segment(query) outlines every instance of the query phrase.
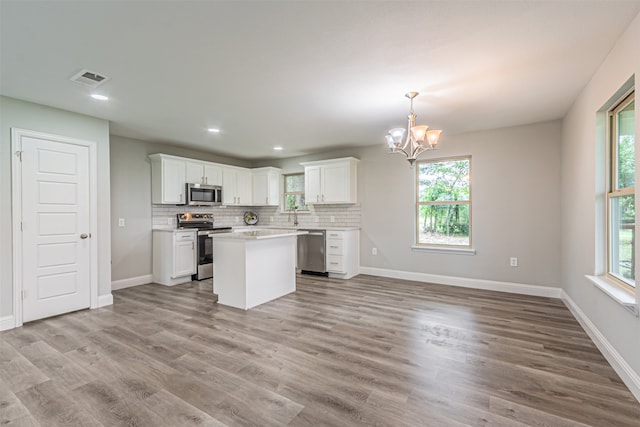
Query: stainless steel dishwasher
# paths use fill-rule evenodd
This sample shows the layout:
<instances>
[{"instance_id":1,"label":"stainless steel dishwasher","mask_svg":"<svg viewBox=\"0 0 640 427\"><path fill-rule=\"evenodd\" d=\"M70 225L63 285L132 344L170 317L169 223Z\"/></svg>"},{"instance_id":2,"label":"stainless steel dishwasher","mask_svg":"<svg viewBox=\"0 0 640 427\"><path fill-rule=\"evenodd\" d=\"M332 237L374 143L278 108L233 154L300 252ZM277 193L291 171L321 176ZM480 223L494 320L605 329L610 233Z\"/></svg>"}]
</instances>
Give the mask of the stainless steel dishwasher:
<instances>
[{"instance_id":1,"label":"stainless steel dishwasher","mask_svg":"<svg viewBox=\"0 0 640 427\"><path fill-rule=\"evenodd\" d=\"M306 234L297 236L298 267L303 274L328 275L326 267L325 249L326 245L326 230L300 230L309 232Z\"/></svg>"}]
</instances>

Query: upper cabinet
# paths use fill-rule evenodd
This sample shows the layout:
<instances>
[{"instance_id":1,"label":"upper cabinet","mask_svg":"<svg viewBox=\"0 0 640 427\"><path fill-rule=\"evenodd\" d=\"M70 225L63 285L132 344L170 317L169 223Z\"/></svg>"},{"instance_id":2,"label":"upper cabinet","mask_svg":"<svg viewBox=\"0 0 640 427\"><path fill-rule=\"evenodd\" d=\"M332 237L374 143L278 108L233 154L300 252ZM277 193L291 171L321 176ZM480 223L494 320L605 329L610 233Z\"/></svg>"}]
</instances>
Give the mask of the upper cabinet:
<instances>
[{"instance_id":1,"label":"upper cabinet","mask_svg":"<svg viewBox=\"0 0 640 427\"><path fill-rule=\"evenodd\" d=\"M186 165L184 160L180 158L158 154L154 154L149 156L151 160L152 180L152 204L181 204L185 203L185 199Z\"/></svg>"},{"instance_id":2,"label":"upper cabinet","mask_svg":"<svg viewBox=\"0 0 640 427\"><path fill-rule=\"evenodd\" d=\"M201 161L163 154L150 154L152 175L152 204L163 204L180 205L185 203L185 183L193 183L222 186L223 205L250 206L277 206L279 202L280 169L269 167L250 169Z\"/></svg>"},{"instance_id":3,"label":"upper cabinet","mask_svg":"<svg viewBox=\"0 0 640 427\"><path fill-rule=\"evenodd\" d=\"M195 183L213 185L222 185L222 167L216 164L204 162L186 161L186 183Z\"/></svg>"},{"instance_id":4,"label":"upper cabinet","mask_svg":"<svg viewBox=\"0 0 640 427\"><path fill-rule=\"evenodd\" d=\"M312 162L301 163L305 169L305 199L307 203L318 204L357 203L357 164L359 160L352 157L344 158Z\"/></svg>"},{"instance_id":5,"label":"upper cabinet","mask_svg":"<svg viewBox=\"0 0 640 427\"><path fill-rule=\"evenodd\" d=\"M252 169L252 205L257 206L279 206L279 189L281 174L281 170L277 168L269 167Z\"/></svg>"},{"instance_id":6,"label":"upper cabinet","mask_svg":"<svg viewBox=\"0 0 640 427\"><path fill-rule=\"evenodd\" d=\"M225 205L252 206L252 179L251 170L237 167L222 167L222 182L223 204Z\"/></svg>"}]
</instances>

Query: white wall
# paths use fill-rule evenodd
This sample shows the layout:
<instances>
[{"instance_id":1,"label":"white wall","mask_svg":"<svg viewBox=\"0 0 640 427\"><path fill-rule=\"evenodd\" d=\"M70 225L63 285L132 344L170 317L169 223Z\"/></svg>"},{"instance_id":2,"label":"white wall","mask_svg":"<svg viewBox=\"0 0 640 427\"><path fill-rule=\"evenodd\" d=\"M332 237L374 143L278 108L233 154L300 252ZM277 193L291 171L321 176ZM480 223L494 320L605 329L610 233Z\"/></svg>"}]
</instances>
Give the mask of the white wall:
<instances>
[{"instance_id":1,"label":"white wall","mask_svg":"<svg viewBox=\"0 0 640 427\"><path fill-rule=\"evenodd\" d=\"M465 155L472 155L472 237L476 255L437 254L412 251L410 246L414 244L415 198L415 171L401 155L390 155L382 142L377 146L365 148L354 148L315 155L268 162L288 173L303 170L299 163L304 161L353 156L360 159L358 166L358 201L361 206L361 252L360 265L364 267L513 283L556 287L560 286L560 159L561 122L555 121L545 123L455 135L443 135L441 147L438 151L426 153L421 157L431 159ZM519 266L515 268L508 266L511 255L519 257ZM378 248L378 256L371 255L371 247Z\"/></svg>"},{"instance_id":2,"label":"white wall","mask_svg":"<svg viewBox=\"0 0 640 427\"><path fill-rule=\"evenodd\" d=\"M588 319L635 372L637 378L640 373L640 319L634 316L591 284L584 276L596 274L603 260L596 261L597 242L603 239L595 231L602 228L602 203L596 204L596 191L602 191L604 179L603 149L597 149L596 112L601 109L623 84L635 74L637 102L637 83L640 78L640 17L639 15L625 32L574 104L563 121L562 140L562 281L563 289ZM636 173L636 200L640 200L640 173ZM636 141L640 131L640 118L636 103ZM636 148L636 171L640 171L639 150ZM638 249L638 239L636 239L636 252ZM637 266L636 277L640 277Z\"/></svg>"},{"instance_id":3,"label":"white wall","mask_svg":"<svg viewBox=\"0 0 640 427\"><path fill-rule=\"evenodd\" d=\"M559 179L560 121L453 135L443 134L441 149L423 154L421 158L434 159L465 155L472 155L471 187L472 191L472 247L477 251L475 256L418 252L409 249L415 238L415 169L410 169L403 156L386 154L386 149L364 151L361 160L361 179L359 186L363 225L361 255L361 266L458 277L534 285L559 287L560 283L560 200ZM518 256L519 266L515 268L508 265L511 256ZM378 247L378 256L371 255L371 247Z\"/></svg>"},{"instance_id":4,"label":"white wall","mask_svg":"<svg viewBox=\"0 0 640 427\"><path fill-rule=\"evenodd\" d=\"M110 244L111 240L110 226L109 139L109 125L107 121L10 98L0 96L0 198L1 202L0 207L0 318L13 315L12 250L11 191L11 128L19 128L93 141L97 142L98 192L98 296L111 294Z\"/></svg>"}]
</instances>

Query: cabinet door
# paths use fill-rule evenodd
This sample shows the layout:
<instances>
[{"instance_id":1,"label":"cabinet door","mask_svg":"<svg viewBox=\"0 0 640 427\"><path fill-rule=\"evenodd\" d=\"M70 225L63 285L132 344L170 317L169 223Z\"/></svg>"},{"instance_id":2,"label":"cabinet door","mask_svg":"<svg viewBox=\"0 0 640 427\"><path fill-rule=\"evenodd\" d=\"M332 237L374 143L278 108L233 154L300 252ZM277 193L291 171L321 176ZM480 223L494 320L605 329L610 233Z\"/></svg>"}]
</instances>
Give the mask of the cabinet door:
<instances>
[{"instance_id":1,"label":"cabinet door","mask_svg":"<svg viewBox=\"0 0 640 427\"><path fill-rule=\"evenodd\" d=\"M162 159L162 202L166 204L179 204L184 203L185 179L185 162L183 161L172 159Z\"/></svg>"},{"instance_id":2,"label":"cabinet door","mask_svg":"<svg viewBox=\"0 0 640 427\"><path fill-rule=\"evenodd\" d=\"M269 203L269 186L268 173L264 172L254 173L252 179L252 198L253 202L252 204L257 206L266 205Z\"/></svg>"},{"instance_id":3,"label":"cabinet door","mask_svg":"<svg viewBox=\"0 0 640 427\"><path fill-rule=\"evenodd\" d=\"M222 185L222 168L219 166L207 164L204 164L204 172L205 184L212 185Z\"/></svg>"},{"instance_id":4,"label":"cabinet door","mask_svg":"<svg viewBox=\"0 0 640 427\"><path fill-rule=\"evenodd\" d=\"M195 240L186 240L184 241L176 241L174 248L174 265L173 278L181 277L188 275L195 274Z\"/></svg>"},{"instance_id":5,"label":"cabinet door","mask_svg":"<svg viewBox=\"0 0 640 427\"><path fill-rule=\"evenodd\" d=\"M349 186L348 167L347 165L327 165L323 167L322 176L322 192L321 201L329 203L334 202L348 202L348 190Z\"/></svg>"},{"instance_id":6,"label":"cabinet door","mask_svg":"<svg viewBox=\"0 0 640 427\"><path fill-rule=\"evenodd\" d=\"M186 183L197 183L204 184L204 179L203 181L204 173L204 168L202 163L186 162Z\"/></svg>"},{"instance_id":7,"label":"cabinet door","mask_svg":"<svg viewBox=\"0 0 640 427\"><path fill-rule=\"evenodd\" d=\"M224 168L223 171L223 182L222 186L223 198L223 204L227 205L231 205L236 204L237 196L237 175L235 169L228 169Z\"/></svg>"},{"instance_id":8,"label":"cabinet door","mask_svg":"<svg viewBox=\"0 0 640 427\"><path fill-rule=\"evenodd\" d=\"M252 204L252 172L243 170L238 170L237 173L236 189L237 197L237 204L241 205L248 206Z\"/></svg>"},{"instance_id":9,"label":"cabinet door","mask_svg":"<svg viewBox=\"0 0 640 427\"><path fill-rule=\"evenodd\" d=\"M321 202L321 166L310 166L305 168L305 199L307 203L312 203Z\"/></svg>"}]
</instances>

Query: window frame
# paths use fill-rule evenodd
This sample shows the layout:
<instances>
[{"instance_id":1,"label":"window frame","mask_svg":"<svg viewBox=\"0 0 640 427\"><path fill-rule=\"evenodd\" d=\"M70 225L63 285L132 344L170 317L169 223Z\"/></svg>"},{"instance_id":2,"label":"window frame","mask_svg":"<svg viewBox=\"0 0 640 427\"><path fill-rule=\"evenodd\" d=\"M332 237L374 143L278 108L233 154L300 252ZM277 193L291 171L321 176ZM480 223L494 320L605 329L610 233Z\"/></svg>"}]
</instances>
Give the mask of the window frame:
<instances>
[{"instance_id":1,"label":"window frame","mask_svg":"<svg viewBox=\"0 0 640 427\"><path fill-rule=\"evenodd\" d=\"M473 242L472 237L472 162L472 155L464 155L462 156L456 156L434 159L428 159L418 160L415 165L415 189L414 244L414 248L417 249L451 251L465 253L470 251L474 253L472 246ZM469 228L468 237L468 244L462 245L435 243L420 243L419 238L420 232L419 228L420 224L420 207L429 205L468 205ZM431 202L427 201L423 202L420 201L420 165L427 163L441 163L453 161L460 161L465 160L469 162L468 186L469 194L468 200L437 201Z\"/></svg>"},{"instance_id":2,"label":"window frame","mask_svg":"<svg viewBox=\"0 0 640 427\"><path fill-rule=\"evenodd\" d=\"M293 172L291 173L283 174L283 187L282 210L284 212L290 212L287 209L287 195L291 194L292 195L305 195L304 185L302 191L287 191L287 177L292 176L302 175L304 180L306 178L304 172ZM310 207L307 202L305 205L297 209L297 213L305 213L310 212Z\"/></svg>"},{"instance_id":3,"label":"window frame","mask_svg":"<svg viewBox=\"0 0 640 427\"><path fill-rule=\"evenodd\" d=\"M635 90L631 89L623 94L613 105L607 112L607 123L606 140L607 158L606 162L607 168L607 186L605 211L606 231L606 251L605 255L606 259L605 270L606 277L616 285L628 290L635 290L637 286L635 275L635 219L634 224L632 246L634 263L633 261L632 267L634 275L633 283L611 272L612 268L612 253L613 249L611 244L612 234L611 200L628 196L634 196L634 204L635 202L635 184L624 188L618 189L619 168L618 157L618 135L617 137L618 126L616 118L618 113L626 108L631 102L635 102ZM634 152L636 150L634 133ZM634 161L634 176L636 174ZM634 209L637 209L637 203Z\"/></svg>"}]
</instances>

